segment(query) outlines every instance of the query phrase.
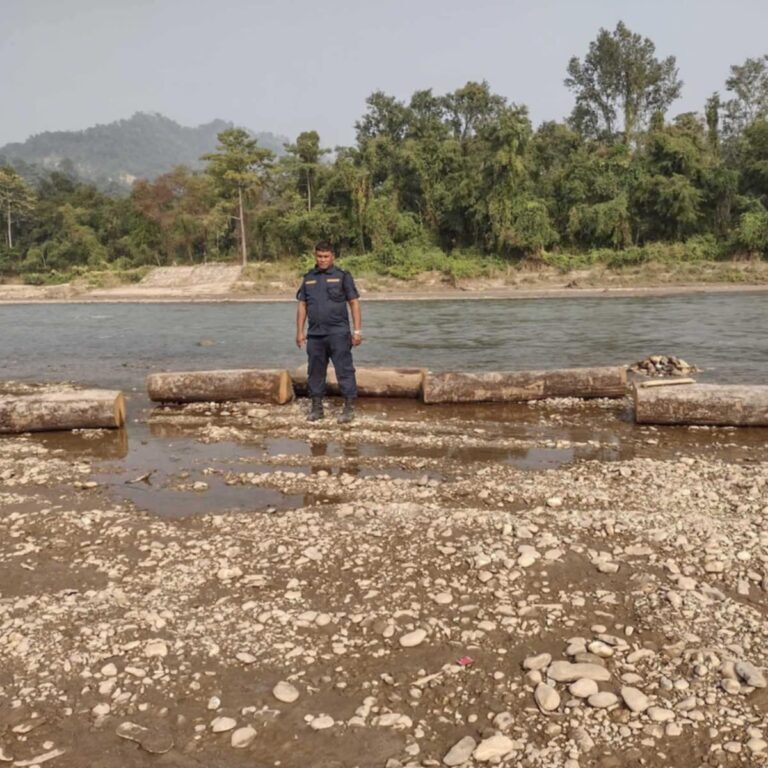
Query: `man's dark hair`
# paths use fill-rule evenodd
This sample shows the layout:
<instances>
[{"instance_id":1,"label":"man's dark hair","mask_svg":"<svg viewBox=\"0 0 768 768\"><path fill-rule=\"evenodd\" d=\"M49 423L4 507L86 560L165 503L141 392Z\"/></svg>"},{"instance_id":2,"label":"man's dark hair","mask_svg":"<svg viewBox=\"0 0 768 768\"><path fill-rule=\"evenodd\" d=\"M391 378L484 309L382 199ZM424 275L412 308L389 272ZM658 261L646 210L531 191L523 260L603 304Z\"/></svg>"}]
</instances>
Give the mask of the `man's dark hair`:
<instances>
[{"instance_id":1,"label":"man's dark hair","mask_svg":"<svg viewBox=\"0 0 768 768\"><path fill-rule=\"evenodd\" d=\"M335 254L335 248L330 242L325 240L321 240L315 244L315 251L326 252L330 252Z\"/></svg>"}]
</instances>

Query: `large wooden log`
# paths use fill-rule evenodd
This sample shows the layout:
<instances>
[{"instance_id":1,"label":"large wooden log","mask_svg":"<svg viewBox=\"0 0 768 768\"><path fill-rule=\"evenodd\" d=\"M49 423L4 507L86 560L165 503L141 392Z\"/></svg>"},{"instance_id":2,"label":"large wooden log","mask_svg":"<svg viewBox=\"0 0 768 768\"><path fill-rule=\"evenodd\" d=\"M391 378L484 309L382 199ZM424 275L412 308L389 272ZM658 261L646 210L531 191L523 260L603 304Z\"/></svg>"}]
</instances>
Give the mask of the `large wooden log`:
<instances>
[{"instance_id":1,"label":"large wooden log","mask_svg":"<svg viewBox=\"0 0 768 768\"><path fill-rule=\"evenodd\" d=\"M425 370L418 368L356 368L356 378L358 395L362 397L387 397L420 398ZM291 375L296 393L300 395L307 395L307 366L302 366L291 371ZM327 381L327 390L329 394L336 395L340 394L336 377L333 368L329 365Z\"/></svg>"},{"instance_id":2,"label":"large wooden log","mask_svg":"<svg viewBox=\"0 0 768 768\"><path fill-rule=\"evenodd\" d=\"M280 369L268 370L246 369L185 372L154 373L149 375L146 381L149 398L157 402L179 402L254 401L281 404L289 402L293 395L290 376L287 370Z\"/></svg>"},{"instance_id":3,"label":"large wooden log","mask_svg":"<svg viewBox=\"0 0 768 768\"><path fill-rule=\"evenodd\" d=\"M110 390L81 390L68 392L43 392L34 394L0 397L0 433L17 433L31 431L42 431L107 428L112 429L122 427L125 422L125 402L121 392Z\"/></svg>"},{"instance_id":4,"label":"large wooden log","mask_svg":"<svg viewBox=\"0 0 768 768\"><path fill-rule=\"evenodd\" d=\"M634 388L635 418L637 423L643 424L735 426L768 426L768 385L740 385L689 384L669 387L645 387L638 385Z\"/></svg>"},{"instance_id":5,"label":"large wooden log","mask_svg":"<svg viewBox=\"0 0 768 768\"><path fill-rule=\"evenodd\" d=\"M517 402L559 397L595 398L602 397L623 397L627 392L627 375L625 366L582 368L551 370L496 372L477 373L455 372L439 373L427 372L424 379L423 396L425 403L492 402Z\"/></svg>"}]
</instances>

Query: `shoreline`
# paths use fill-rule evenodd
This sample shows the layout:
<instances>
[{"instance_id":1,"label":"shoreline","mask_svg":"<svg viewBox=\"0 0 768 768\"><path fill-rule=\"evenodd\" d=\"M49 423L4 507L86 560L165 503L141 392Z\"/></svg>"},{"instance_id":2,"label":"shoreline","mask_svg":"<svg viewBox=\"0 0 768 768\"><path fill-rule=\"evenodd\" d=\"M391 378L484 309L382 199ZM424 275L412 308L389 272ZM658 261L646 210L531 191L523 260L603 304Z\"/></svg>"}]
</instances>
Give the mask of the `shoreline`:
<instances>
[{"instance_id":1,"label":"shoreline","mask_svg":"<svg viewBox=\"0 0 768 768\"><path fill-rule=\"evenodd\" d=\"M768 284L692 283L685 284L620 287L570 288L558 286L547 286L532 288L495 288L479 289L443 288L432 290L362 292L361 297L365 302L376 301L440 301L463 300L504 300L582 298L623 298L658 297L697 294L768 293ZM0 305L57 304L97 304L128 303L143 304L158 303L274 303L295 301L292 294L282 293L247 295L239 295L235 292L203 294L181 291L170 291L157 294L138 288L127 291L93 291L70 297L41 296L27 295L16 298L5 296L0 285Z\"/></svg>"}]
</instances>

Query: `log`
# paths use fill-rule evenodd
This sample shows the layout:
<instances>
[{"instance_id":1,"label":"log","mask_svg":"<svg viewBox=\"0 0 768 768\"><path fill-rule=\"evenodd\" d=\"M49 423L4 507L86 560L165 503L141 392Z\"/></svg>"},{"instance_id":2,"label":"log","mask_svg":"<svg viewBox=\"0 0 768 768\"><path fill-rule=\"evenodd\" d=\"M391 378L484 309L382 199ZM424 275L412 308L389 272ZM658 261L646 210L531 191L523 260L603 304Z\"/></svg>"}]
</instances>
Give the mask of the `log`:
<instances>
[{"instance_id":1,"label":"log","mask_svg":"<svg viewBox=\"0 0 768 768\"><path fill-rule=\"evenodd\" d=\"M241 401L251 401L281 404L289 402L293 395L289 373L283 369L263 370L249 369L155 373L148 376L146 382L149 397L151 401L184 403L191 402Z\"/></svg>"},{"instance_id":2,"label":"log","mask_svg":"<svg viewBox=\"0 0 768 768\"><path fill-rule=\"evenodd\" d=\"M356 368L356 376L358 395L362 397L387 397L420 398L425 370L418 368ZM291 370L291 376L296 394L307 395L307 365ZM327 381L327 390L329 394L336 395L340 394L333 366L329 366Z\"/></svg>"},{"instance_id":3,"label":"log","mask_svg":"<svg viewBox=\"0 0 768 768\"><path fill-rule=\"evenodd\" d=\"M459 372L437 373L427 372L424 379L423 398L425 403L500 402L518 402L559 397L596 398L609 397L623 397L627 392L627 375L625 366L582 368L548 370L475 373Z\"/></svg>"},{"instance_id":4,"label":"log","mask_svg":"<svg viewBox=\"0 0 768 768\"><path fill-rule=\"evenodd\" d=\"M638 424L697 425L712 426L768 426L768 386L742 385L690 384L685 386L650 388L634 387L635 419Z\"/></svg>"},{"instance_id":5,"label":"log","mask_svg":"<svg viewBox=\"0 0 768 768\"><path fill-rule=\"evenodd\" d=\"M108 390L81 390L66 392L45 392L16 396L12 395L0 397L0 433L16 433L32 431L44 431L86 429L113 429L122 427L125 423L125 404L123 395L120 391Z\"/></svg>"}]
</instances>

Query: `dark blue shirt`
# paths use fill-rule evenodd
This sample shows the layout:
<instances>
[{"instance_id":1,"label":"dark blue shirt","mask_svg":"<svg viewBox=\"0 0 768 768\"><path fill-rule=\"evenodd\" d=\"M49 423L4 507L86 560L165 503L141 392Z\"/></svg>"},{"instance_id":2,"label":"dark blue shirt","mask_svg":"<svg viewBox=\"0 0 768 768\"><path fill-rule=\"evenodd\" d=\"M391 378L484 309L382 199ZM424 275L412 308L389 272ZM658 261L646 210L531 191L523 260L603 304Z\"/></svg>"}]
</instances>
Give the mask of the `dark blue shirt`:
<instances>
[{"instance_id":1,"label":"dark blue shirt","mask_svg":"<svg viewBox=\"0 0 768 768\"><path fill-rule=\"evenodd\" d=\"M304 275L302 284L297 293L297 300L306 302L308 318L308 336L323 336L350 332L347 302L360 297L351 274L334 266L323 272L316 267Z\"/></svg>"}]
</instances>

